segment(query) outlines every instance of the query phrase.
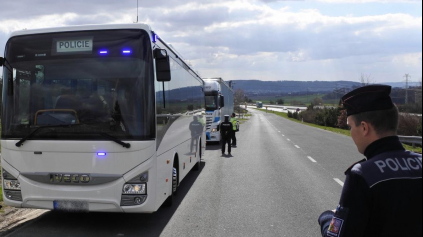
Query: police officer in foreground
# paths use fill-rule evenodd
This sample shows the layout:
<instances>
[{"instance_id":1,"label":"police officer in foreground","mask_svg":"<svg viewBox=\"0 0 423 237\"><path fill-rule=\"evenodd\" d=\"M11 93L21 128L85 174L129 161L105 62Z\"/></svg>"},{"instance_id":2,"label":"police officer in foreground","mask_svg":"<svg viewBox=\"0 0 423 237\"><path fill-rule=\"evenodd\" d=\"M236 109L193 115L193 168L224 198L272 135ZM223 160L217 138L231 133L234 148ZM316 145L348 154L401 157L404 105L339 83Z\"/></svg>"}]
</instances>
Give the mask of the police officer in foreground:
<instances>
[{"instance_id":1,"label":"police officer in foreground","mask_svg":"<svg viewBox=\"0 0 423 237\"><path fill-rule=\"evenodd\" d=\"M357 89L342 97L341 102L347 111L348 119L348 124L351 128L351 135L360 153L365 155L366 159L355 164L346 171L346 180L339 205L336 210L324 212L319 218L322 234L325 237L422 237L422 156L405 150L397 136L398 120L398 110L390 98L391 86L373 85Z\"/></svg>"},{"instance_id":2,"label":"police officer in foreground","mask_svg":"<svg viewBox=\"0 0 423 237\"><path fill-rule=\"evenodd\" d=\"M231 154L231 142L233 131L233 125L230 121L229 115L225 115L225 121L220 124L219 128L221 136L222 144L222 155L225 155L226 145L227 143L228 147L228 152L230 156Z\"/></svg>"}]
</instances>

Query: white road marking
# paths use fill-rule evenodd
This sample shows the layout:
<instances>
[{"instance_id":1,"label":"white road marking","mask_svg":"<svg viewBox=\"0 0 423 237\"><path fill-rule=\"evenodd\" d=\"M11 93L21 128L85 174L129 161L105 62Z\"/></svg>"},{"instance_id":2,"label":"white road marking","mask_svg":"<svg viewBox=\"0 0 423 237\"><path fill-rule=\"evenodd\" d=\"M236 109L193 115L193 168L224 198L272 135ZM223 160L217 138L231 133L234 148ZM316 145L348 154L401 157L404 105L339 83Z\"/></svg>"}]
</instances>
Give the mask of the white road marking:
<instances>
[{"instance_id":1,"label":"white road marking","mask_svg":"<svg viewBox=\"0 0 423 237\"><path fill-rule=\"evenodd\" d=\"M317 163L317 161L312 158L313 157L308 156L308 160L309 158L312 162Z\"/></svg>"},{"instance_id":2,"label":"white road marking","mask_svg":"<svg viewBox=\"0 0 423 237\"><path fill-rule=\"evenodd\" d=\"M296 148L301 148L297 145L295 145Z\"/></svg>"},{"instance_id":3,"label":"white road marking","mask_svg":"<svg viewBox=\"0 0 423 237\"><path fill-rule=\"evenodd\" d=\"M344 182L343 182L339 179L338 178L334 178L335 181L343 187L344 186Z\"/></svg>"}]
</instances>

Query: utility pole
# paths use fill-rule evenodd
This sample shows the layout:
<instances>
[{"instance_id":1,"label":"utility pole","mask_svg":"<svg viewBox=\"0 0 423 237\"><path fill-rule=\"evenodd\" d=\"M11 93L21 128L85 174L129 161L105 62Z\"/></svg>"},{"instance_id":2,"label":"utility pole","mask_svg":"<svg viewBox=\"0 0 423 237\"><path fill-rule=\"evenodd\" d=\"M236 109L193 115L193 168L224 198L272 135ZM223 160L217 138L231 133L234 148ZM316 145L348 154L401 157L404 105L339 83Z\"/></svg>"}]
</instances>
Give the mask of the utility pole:
<instances>
[{"instance_id":1,"label":"utility pole","mask_svg":"<svg viewBox=\"0 0 423 237\"><path fill-rule=\"evenodd\" d=\"M409 78L410 78L412 77L408 74L405 74L406 82L405 80L406 84L405 89L406 91L405 104L408 104L408 94L409 82Z\"/></svg>"}]
</instances>

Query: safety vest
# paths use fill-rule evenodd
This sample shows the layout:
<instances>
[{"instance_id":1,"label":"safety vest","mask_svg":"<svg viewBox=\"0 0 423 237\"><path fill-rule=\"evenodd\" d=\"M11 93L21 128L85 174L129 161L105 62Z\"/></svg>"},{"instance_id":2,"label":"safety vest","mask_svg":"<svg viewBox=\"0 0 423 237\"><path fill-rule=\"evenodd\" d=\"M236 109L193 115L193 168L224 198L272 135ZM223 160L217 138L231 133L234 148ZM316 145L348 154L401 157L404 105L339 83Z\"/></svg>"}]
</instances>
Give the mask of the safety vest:
<instances>
[{"instance_id":1,"label":"safety vest","mask_svg":"<svg viewBox=\"0 0 423 237\"><path fill-rule=\"evenodd\" d=\"M237 127L238 123L237 120L235 118L231 118L230 122L233 124L233 129L234 131L238 131L238 125Z\"/></svg>"}]
</instances>

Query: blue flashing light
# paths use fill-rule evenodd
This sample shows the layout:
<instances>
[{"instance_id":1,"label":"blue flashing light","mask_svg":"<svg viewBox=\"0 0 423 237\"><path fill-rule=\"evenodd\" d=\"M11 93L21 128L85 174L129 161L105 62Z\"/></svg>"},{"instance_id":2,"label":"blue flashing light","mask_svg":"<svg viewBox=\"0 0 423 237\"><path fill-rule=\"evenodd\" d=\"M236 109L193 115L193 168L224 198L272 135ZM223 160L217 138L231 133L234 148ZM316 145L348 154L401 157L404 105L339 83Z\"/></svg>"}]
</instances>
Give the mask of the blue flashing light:
<instances>
[{"instance_id":1,"label":"blue flashing light","mask_svg":"<svg viewBox=\"0 0 423 237\"><path fill-rule=\"evenodd\" d=\"M133 52L130 50L126 49L121 52L124 54L130 54Z\"/></svg>"},{"instance_id":2,"label":"blue flashing light","mask_svg":"<svg viewBox=\"0 0 423 237\"><path fill-rule=\"evenodd\" d=\"M108 54L108 51L106 50L101 50L100 49L99 54L104 55Z\"/></svg>"},{"instance_id":3,"label":"blue flashing light","mask_svg":"<svg viewBox=\"0 0 423 237\"><path fill-rule=\"evenodd\" d=\"M157 42L159 38L157 34L153 33L153 43L156 43Z\"/></svg>"},{"instance_id":4,"label":"blue flashing light","mask_svg":"<svg viewBox=\"0 0 423 237\"><path fill-rule=\"evenodd\" d=\"M97 155L100 156L105 156L108 154L105 152L98 152Z\"/></svg>"}]
</instances>

